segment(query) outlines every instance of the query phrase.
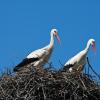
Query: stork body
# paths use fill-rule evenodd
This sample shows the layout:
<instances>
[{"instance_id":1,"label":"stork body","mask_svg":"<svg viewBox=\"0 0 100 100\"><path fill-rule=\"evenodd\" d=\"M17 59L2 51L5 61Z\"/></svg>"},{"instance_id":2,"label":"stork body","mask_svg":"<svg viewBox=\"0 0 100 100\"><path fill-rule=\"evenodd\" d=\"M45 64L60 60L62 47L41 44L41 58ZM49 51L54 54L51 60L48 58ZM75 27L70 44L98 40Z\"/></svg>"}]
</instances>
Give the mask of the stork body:
<instances>
[{"instance_id":1,"label":"stork body","mask_svg":"<svg viewBox=\"0 0 100 100\"><path fill-rule=\"evenodd\" d=\"M51 37L50 44L43 48L36 50L32 52L20 63L14 68L14 71L19 71L21 67L21 70L23 66L24 67L29 64L32 63L33 66L39 66L37 67L42 66L47 63L50 57L53 50L54 44L54 36L57 38L60 43L60 38L58 37L58 33L57 29L52 29L51 32Z\"/></svg>"},{"instance_id":2,"label":"stork body","mask_svg":"<svg viewBox=\"0 0 100 100\"><path fill-rule=\"evenodd\" d=\"M95 40L94 39L90 39L87 44L86 48L77 54L66 62L64 66L66 66L64 67L69 69L69 72L73 72L71 71L76 70L82 71L84 67L85 63L86 65L87 59L86 61L87 54L89 50L90 46L92 46L95 52Z\"/></svg>"}]
</instances>

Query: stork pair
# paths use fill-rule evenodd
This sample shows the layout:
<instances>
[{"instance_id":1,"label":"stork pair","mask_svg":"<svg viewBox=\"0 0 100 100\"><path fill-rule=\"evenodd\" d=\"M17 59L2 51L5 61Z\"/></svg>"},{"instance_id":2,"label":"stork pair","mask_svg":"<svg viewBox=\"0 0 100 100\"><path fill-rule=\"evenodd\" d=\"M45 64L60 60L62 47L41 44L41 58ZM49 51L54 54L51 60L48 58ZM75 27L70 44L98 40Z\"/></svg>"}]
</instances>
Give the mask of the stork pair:
<instances>
[{"instance_id":1,"label":"stork pair","mask_svg":"<svg viewBox=\"0 0 100 100\"><path fill-rule=\"evenodd\" d=\"M56 29L52 29L50 34L51 36L50 42L49 45L46 46L46 47L36 50L32 52L20 63L16 66L15 65L14 71L17 72L21 70L29 64L31 63L33 66L39 66L37 67L41 66L40 67L46 64L48 61L50 57L54 47L54 38L55 36L60 44L60 39L58 35L58 30ZM69 72L70 72L74 71L72 70L76 68L77 71L77 66L81 66L81 69L83 69L83 67L86 63L86 57L89 50L90 46L92 46L94 51L95 51L95 41L94 39L90 39L87 44L86 48L70 59L66 62L64 66L68 68Z\"/></svg>"}]
</instances>

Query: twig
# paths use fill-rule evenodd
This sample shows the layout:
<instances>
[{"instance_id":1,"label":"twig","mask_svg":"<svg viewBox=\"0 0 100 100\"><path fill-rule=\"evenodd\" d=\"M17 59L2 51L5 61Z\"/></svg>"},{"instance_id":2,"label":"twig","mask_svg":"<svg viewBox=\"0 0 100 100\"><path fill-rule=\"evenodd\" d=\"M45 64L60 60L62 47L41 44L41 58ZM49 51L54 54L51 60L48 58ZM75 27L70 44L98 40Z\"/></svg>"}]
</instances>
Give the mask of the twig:
<instances>
[{"instance_id":1,"label":"twig","mask_svg":"<svg viewBox=\"0 0 100 100\"><path fill-rule=\"evenodd\" d=\"M83 85L85 90L87 90L87 89L83 81L79 75L79 77Z\"/></svg>"},{"instance_id":2,"label":"twig","mask_svg":"<svg viewBox=\"0 0 100 100\"><path fill-rule=\"evenodd\" d=\"M94 72L97 77L98 75L99 80L100 78L100 77L93 68L89 62L88 56L87 58L87 62L92 71Z\"/></svg>"},{"instance_id":3,"label":"twig","mask_svg":"<svg viewBox=\"0 0 100 100\"><path fill-rule=\"evenodd\" d=\"M44 99L45 100L46 100L46 97L43 86L42 84L42 88Z\"/></svg>"},{"instance_id":4,"label":"twig","mask_svg":"<svg viewBox=\"0 0 100 100\"><path fill-rule=\"evenodd\" d=\"M63 69L64 63L63 65L59 59L59 62Z\"/></svg>"}]
</instances>

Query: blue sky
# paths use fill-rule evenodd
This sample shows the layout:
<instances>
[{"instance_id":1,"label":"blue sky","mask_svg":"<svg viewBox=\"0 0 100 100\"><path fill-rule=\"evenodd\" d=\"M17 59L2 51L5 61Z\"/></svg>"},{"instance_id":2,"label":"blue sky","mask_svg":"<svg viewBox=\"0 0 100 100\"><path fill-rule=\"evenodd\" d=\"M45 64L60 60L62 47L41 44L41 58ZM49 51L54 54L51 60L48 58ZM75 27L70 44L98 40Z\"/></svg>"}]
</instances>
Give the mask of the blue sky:
<instances>
[{"instance_id":1,"label":"blue sky","mask_svg":"<svg viewBox=\"0 0 100 100\"><path fill-rule=\"evenodd\" d=\"M61 45L58 44L56 40L55 41L55 47L51 58L49 62L52 62L55 67L60 68L59 60L63 63L64 63L71 57L80 51L85 48L88 39L93 38L96 40L96 49L97 47L96 55L94 55L92 50L90 48L90 51L88 55L91 63L92 64L94 69L99 73L100 73L99 61L100 57L100 52L99 54L100 48L100 44L99 46L100 40L100 0L47 0L1 0L0 3L0 69L1 71L5 69L6 67L11 68L15 66L17 64L32 51L45 46L49 43L50 37L50 30L53 28L57 28L59 32L59 35L61 39Z\"/></svg>"}]
</instances>

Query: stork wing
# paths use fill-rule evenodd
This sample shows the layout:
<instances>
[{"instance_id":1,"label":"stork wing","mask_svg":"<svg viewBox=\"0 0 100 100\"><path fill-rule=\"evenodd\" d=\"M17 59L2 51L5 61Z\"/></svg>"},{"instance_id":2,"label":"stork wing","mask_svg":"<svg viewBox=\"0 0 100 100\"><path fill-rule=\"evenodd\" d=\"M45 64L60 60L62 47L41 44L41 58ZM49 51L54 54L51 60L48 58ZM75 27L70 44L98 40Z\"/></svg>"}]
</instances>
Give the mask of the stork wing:
<instances>
[{"instance_id":1,"label":"stork wing","mask_svg":"<svg viewBox=\"0 0 100 100\"><path fill-rule=\"evenodd\" d=\"M69 68L75 66L75 64L78 62L76 62L73 64L64 65L64 67L65 67Z\"/></svg>"},{"instance_id":2,"label":"stork wing","mask_svg":"<svg viewBox=\"0 0 100 100\"><path fill-rule=\"evenodd\" d=\"M25 58L23 61L16 66L15 67L13 70L14 72L19 71L17 70L24 66L29 64L30 63L34 62L35 61L39 60L39 58L29 58L31 59Z\"/></svg>"},{"instance_id":3,"label":"stork wing","mask_svg":"<svg viewBox=\"0 0 100 100\"><path fill-rule=\"evenodd\" d=\"M68 69L75 66L77 62L76 62L72 64L65 64L64 67L65 70L70 70Z\"/></svg>"},{"instance_id":4,"label":"stork wing","mask_svg":"<svg viewBox=\"0 0 100 100\"><path fill-rule=\"evenodd\" d=\"M47 48L45 47L46 48L39 49L32 52L26 57L29 58L40 58L44 56L42 55L46 55L47 51Z\"/></svg>"}]
</instances>

